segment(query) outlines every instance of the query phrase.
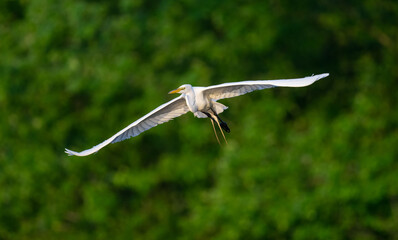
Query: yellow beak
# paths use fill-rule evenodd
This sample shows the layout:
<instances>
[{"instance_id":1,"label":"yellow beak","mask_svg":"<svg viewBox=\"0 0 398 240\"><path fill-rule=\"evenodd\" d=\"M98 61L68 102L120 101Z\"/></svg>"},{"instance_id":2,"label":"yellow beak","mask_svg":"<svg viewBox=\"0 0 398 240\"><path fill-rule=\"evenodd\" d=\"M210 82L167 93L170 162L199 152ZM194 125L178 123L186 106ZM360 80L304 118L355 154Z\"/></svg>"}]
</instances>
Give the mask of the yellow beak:
<instances>
[{"instance_id":1,"label":"yellow beak","mask_svg":"<svg viewBox=\"0 0 398 240\"><path fill-rule=\"evenodd\" d=\"M168 93L169 94L179 93L181 90L180 88L173 90Z\"/></svg>"}]
</instances>

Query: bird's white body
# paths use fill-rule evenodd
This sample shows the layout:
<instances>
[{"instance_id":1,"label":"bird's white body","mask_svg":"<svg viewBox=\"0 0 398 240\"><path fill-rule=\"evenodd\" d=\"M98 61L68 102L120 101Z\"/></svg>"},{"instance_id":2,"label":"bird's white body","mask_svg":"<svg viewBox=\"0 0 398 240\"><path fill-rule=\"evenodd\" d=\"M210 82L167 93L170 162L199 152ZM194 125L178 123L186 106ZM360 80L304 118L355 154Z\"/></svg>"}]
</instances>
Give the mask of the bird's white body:
<instances>
[{"instance_id":1,"label":"bird's white body","mask_svg":"<svg viewBox=\"0 0 398 240\"><path fill-rule=\"evenodd\" d=\"M182 96L184 96L188 107L190 112L192 112L196 117L201 118L208 117L202 113L204 112L208 112L217 103L213 100L206 96L205 95L203 91L207 88L203 87L193 87L188 84L183 85L185 88L185 93L182 93ZM217 112L217 114L219 113L221 112Z\"/></svg>"},{"instance_id":2,"label":"bird's white body","mask_svg":"<svg viewBox=\"0 0 398 240\"><path fill-rule=\"evenodd\" d=\"M91 148L81 152L77 152L65 149L65 152L70 155L83 156L89 155L96 152L110 143L118 142L136 136L145 131L155 126L168 121L189 111L199 118L204 118L209 117L212 121L216 123L229 133L229 129L223 121L217 116L228 107L216 101L221 99L234 97L258 90L275 87L302 87L307 86L322 78L326 77L330 74L326 73L303 78L283 80L262 80L246 81L230 83L226 83L207 87L192 87L188 83L169 93L181 93L180 96L160 106L131 124L103 142Z\"/></svg>"},{"instance_id":3,"label":"bird's white body","mask_svg":"<svg viewBox=\"0 0 398 240\"><path fill-rule=\"evenodd\" d=\"M191 112L196 113L194 112L205 110L211 107L210 101L209 99L204 97L203 92L204 87L193 87L189 85L190 86L187 86L191 88L188 93L185 94L189 97L187 99L186 97L187 103L187 104Z\"/></svg>"}]
</instances>

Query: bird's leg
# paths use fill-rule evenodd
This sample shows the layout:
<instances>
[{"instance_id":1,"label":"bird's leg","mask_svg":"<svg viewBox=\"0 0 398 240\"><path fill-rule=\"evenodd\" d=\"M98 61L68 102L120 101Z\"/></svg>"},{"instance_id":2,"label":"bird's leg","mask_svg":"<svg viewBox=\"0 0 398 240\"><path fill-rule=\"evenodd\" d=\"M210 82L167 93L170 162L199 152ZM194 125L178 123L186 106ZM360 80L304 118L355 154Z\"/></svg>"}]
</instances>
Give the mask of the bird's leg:
<instances>
[{"instance_id":1,"label":"bird's leg","mask_svg":"<svg viewBox=\"0 0 398 240\"><path fill-rule=\"evenodd\" d=\"M218 120L220 120L218 116L216 115L214 116L217 116L212 118L217 122L217 123L221 132L226 143L227 145L228 143L224 134L220 125L220 121ZM224 124L226 125L225 122ZM213 115L212 113L211 115ZM229 131L229 128L228 129Z\"/></svg>"},{"instance_id":2,"label":"bird's leg","mask_svg":"<svg viewBox=\"0 0 398 240\"><path fill-rule=\"evenodd\" d=\"M226 122L222 121L222 120L215 112L214 114L219 121L222 128L223 129L227 132L228 132L229 134L230 130Z\"/></svg>"},{"instance_id":3,"label":"bird's leg","mask_svg":"<svg viewBox=\"0 0 398 240\"><path fill-rule=\"evenodd\" d=\"M216 121L218 123L214 117L210 114L206 112L201 112L203 113L210 119L212 124L215 135L217 140L220 145L222 144L220 142L218 136L216 132L216 130L214 126L214 121ZM221 132L222 132L222 131L220 128Z\"/></svg>"},{"instance_id":4,"label":"bird's leg","mask_svg":"<svg viewBox=\"0 0 398 240\"><path fill-rule=\"evenodd\" d=\"M226 143L227 145L228 143L224 134L221 128L220 123L217 119L217 123L219 127L224 139Z\"/></svg>"},{"instance_id":5,"label":"bird's leg","mask_svg":"<svg viewBox=\"0 0 398 240\"><path fill-rule=\"evenodd\" d=\"M217 140L220 146L222 144L220 142L217 134L216 131L214 124L214 120L211 118L210 118L214 132Z\"/></svg>"}]
</instances>

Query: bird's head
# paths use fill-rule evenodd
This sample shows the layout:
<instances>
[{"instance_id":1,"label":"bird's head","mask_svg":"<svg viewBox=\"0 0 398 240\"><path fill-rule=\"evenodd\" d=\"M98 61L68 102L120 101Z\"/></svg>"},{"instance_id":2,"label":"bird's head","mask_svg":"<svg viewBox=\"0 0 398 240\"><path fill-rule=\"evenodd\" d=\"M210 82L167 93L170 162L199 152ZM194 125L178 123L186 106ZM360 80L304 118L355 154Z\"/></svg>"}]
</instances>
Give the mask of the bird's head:
<instances>
[{"instance_id":1,"label":"bird's head","mask_svg":"<svg viewBox=\"0 0 398 240\"><path fill-rule=\"evenodd\" d=\"M192 88L193 87L189 84L186 84L182 85L176 89L169 92L169 94L178 93L182 94L185 93L189 92Z\"/></svg>"}]
</instances>

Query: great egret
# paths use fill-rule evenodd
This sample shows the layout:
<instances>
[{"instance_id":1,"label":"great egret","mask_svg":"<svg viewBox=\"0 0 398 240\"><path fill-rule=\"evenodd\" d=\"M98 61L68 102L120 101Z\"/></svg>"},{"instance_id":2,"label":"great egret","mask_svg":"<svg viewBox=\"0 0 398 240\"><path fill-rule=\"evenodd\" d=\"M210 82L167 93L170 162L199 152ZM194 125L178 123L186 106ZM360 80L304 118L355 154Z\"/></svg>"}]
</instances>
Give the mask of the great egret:
<instances>
[{"instance_id":1,"label":"great egret","mask_svg":"<svg viewBox=\"0 0 398 240\"><path fill-rule=\"evenodd\" d=\"M89 155L98 151L102 148L111 143L115 143L133 137L137 136L141 133L151 128L180 116L190 111L198 118L210 118L215 132L214 122L217 123L226 142L225 137L221 128L229 132L227 124L220 119L218 115L224 111L228 107L216 101L221 99L235 97L257 90L275 87L303 87L311 84L320 79L327 77L327 73L301 78L282 80L266 80L246 81L227 83L206 87L194 87L189 84L185 84L174 90L169 92L169 94L176 93L180 93L180 96L158 107L152 111L126 127L105 141L91 148L81 152L77 152L67 149L64 150L68 155L85 156ZM219 142L216 132L215 133Z\"/></svg>"}]
</instances>

